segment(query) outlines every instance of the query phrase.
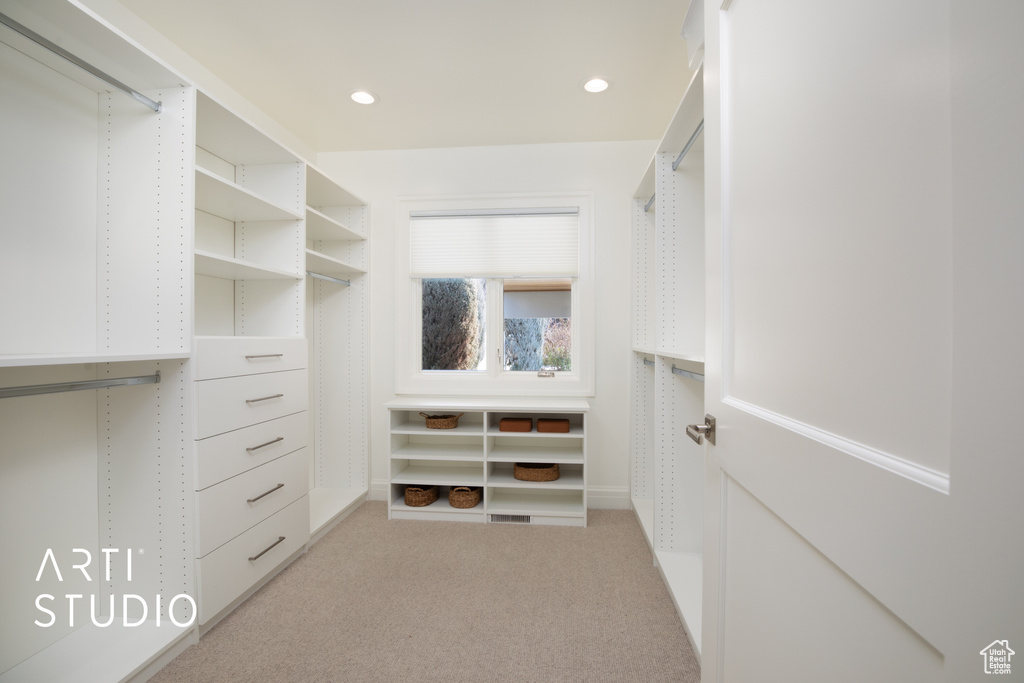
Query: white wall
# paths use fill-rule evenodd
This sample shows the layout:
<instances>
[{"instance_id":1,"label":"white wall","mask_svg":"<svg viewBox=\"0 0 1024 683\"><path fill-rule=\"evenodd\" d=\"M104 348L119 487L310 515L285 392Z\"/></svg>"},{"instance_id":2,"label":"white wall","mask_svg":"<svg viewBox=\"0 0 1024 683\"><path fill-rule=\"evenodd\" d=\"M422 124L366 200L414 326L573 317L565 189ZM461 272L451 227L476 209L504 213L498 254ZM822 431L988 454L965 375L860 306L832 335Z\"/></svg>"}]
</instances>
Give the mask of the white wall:
<instances>
[{"instance_id":1,"label":"white wall","mask_svg":"<svg viewBox=\"0 0 1024 683\"><path fill-rule=\"evenodd\" d=\"M596 395L591 401L588 480L591 507L628 507L628 361L630 352L629 299L630 200L654 152L656 141L608 142L319 154L317 164L324 172L371 205L370 407L371 497L384 500L387 487L387 414L381 405L394 397L394 271L396 198L407 196L437 196L590 191L595 196L596 287Z\"/></svg>"}]
</instances>

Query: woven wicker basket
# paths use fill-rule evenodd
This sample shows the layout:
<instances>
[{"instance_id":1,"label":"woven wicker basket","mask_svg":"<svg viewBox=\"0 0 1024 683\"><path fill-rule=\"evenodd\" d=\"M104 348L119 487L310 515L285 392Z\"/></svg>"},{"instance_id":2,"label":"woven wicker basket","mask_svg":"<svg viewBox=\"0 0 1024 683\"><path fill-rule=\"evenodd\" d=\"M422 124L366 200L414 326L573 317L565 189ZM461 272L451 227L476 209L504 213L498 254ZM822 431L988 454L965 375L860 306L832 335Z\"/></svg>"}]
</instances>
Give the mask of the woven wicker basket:
<instances>
[{"instance_id":1,"label":"woven wicker basket","mask_svg":"<svg viewBox=\"0 0 1024 683\"><path fill-rule=\"evenodd\" d=\"M449 502L451 507L462 509L472 508L479 504L481 497L481 487L456 486L451 488L449 495Z\"/></svg>"},{"instance_id":2,"label":"woven wicker basket","mask_svg":"<svg viewBox=\"0 0 1024 683\"><path fill-rule=\"evenodd\" d=\"M420 412L420 416L425 417L426 427L432 429L455 429L458 425L458 420L464 413L456 415L447 414L439 415L430 415Z\"/></svg>"},{"instance_id":3,"label":"woven wicker basket","mask_svg":"<svg viewBox=\"0 0 1024 683\"><path fill-rule=\"evenodd\" d=\"M537 482L552 481L556 480L560 477L559 466L557 463L550 464L546 463L514 463L514 478L518 480Z\"/></svg>"},{"instance_id":4,"label":"woven wicker basket","mask_svg":"<svg viewBox=\"0 0 1024 683\"><path fill-rule=\"evenodd\" d=\"M429 505L439 499L439 487L436 485L428 487L421 487L413 485L408 485L405 490L404 499L405 505L412 507L420 507Z\"/></svg>"}]
</instances>

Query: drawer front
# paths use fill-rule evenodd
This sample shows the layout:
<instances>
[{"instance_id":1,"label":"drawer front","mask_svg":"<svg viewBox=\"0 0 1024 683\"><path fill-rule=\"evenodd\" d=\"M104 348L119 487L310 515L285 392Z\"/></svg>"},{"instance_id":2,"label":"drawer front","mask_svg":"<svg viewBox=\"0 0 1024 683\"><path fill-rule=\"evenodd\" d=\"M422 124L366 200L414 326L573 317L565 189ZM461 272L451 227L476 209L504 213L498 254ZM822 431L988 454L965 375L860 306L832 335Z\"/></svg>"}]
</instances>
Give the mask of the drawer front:
<instances>
[{"instance_id":1,"label":"drawer front","mask_svg":"<svg viewBox=\"0 0 1024 683\"><path fill-rule=\"evenodd\" d=\"M199 623L204 623L216 615L290 556L304 546L309 538L309 505L308 494L227 543L198 561L198 599Z\"/></svg>"},{"instance_id":2,"label":"drawer front","mask_svg":"<svg viewBox=\"0 0 1024 683\"><path fill-rule=\"evenodd\" d=\"M307 370L290 371L199 381L194 383L196 398L195 402L197 438L201 439L306 410L308 402Z\"/></svg>"},{"instance_id":3,"label":"drawer front","mask_svg":"<svg viewBox=\"0 0 1024 683\"><path fill-rule=\"evenodd\" d=\"M301 449L196 493L198 525L198 555L203 557L244 531L254 526L309 492L308 478L307 450Z\"/></svg>"},{"instance_id":4,"label":"drawer front","mask_svg":"<svg viewBox=\"0 0 1024 683\"><path fill-rule=\"evenodd\" d=\"M308 412L301 412L204 439L196 442L196 489L201 490L306 446L308 441Z\"/></svg>"},{"instance_id":5,"label":"drawer front","mask_svg":"<svg viewBox=\"0 0 1024 683\"><path fill-rule=\"evenodd\" d=\"M197 338L195 352L196 378L200 380L307 368L308 345L305 339L226 337L224 338Z\"/></svg>"}]
</instances>

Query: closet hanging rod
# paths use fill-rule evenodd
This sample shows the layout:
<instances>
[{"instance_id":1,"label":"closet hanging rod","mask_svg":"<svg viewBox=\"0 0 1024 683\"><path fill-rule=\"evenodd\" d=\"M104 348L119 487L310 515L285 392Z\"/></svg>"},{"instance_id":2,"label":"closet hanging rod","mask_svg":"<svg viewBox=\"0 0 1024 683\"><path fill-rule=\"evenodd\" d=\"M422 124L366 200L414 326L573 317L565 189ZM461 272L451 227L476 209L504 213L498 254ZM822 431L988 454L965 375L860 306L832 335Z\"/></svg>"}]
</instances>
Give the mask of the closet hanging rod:
<instances>
[{"instance_id":1,"label":"closet hanging rod","mask_svg":"<svg viewBox=\"0 0 1024 683\"><path fill-rule=\"evenodd\" d=\"M678 368L674 364L671 369L672 373L677 375L687 377L701 382L705 382L705 376L702 374L692 372Z\"/></svg>"},{"instance_id":2,"label":"closet hanging rod","mask_svg":"<svg viewBox=\"0 0 1024 683\"><path fill-rule=\"evenodd\" d=\"M655 200L656 196L656 194L652 194L651 198L648 200L644 207L644 213L648 212L650 208L653 204Z\"/></svg>"},{"instance_id":3,"label":"closet hanging rod","mask_svg":"<svg viewBox=\"0 0 1024 683\"><path fill-rule=\"evenodd\" d=\"M162 103L149 98L81 59L4 14L0 12L0 22L13 30L46 49L103 81L151 109L155 112L160 113L162 109Z\"/></svg>"},{"instance_id":4,"label":"closet hanging rod","mask_svg":"<svg viewBox=\"0 0 1024 683\"><path fill-rule=\"evenodd\" d=\"M351 282L348 280L344 280L307 270L307 275L314 278L346 286L351 286Z\"/></svg>"},{"instance_id":5,"label":"closet hanging rod","mask_svg":"<svg viewBox=\"0 0 1024 683\"><path fill-rule=\"evenodd\" d=\"M154 375L130 377L111 379L89 380L25 386L4 388L0 388L0 398L7 398L34 395L106 388L124 386L147 384L155 384L160 382L160 373L158 370Z\"/></svg>"},{"instance_id":6,"label":"closet hanging rod","mask_svg":"<svg viewBox=\"0 0 1024 683\"><path fill-rule=\"evenodd\" d=\"M704 120L702 119L679 155L673 163L671 167L673 171L675 171L691 148L703 130L704 126Z\"/></svg>"},{"instance_id":7,"label":"closet hanging rod","mask_svg":"<svg viewBox=\"0 0 1024 683\"><path fill-rule=\"evenodd\" d=\"M648 359L644 359L642 363L646 366L654 367L655 365L654 361Z\"/></svg>"}]
</instances>

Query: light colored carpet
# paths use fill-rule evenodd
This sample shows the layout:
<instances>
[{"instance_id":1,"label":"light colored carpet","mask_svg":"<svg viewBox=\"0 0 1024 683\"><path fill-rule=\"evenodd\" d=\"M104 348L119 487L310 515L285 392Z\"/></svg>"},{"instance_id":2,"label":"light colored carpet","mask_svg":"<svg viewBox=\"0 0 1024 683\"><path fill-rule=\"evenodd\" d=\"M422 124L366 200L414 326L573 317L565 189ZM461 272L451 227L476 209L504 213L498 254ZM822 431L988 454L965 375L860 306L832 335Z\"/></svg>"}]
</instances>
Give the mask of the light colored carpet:
<instances>
[{"instance_id":1,"label":"light colored carpet","mask_svg":"<svg viewBox=\"0 0 1024 683\"><path fill-rule=\"evenodd\" d=\"M388 521L384 502L368 502L153 678L153 683L361 681L614 682L699 682L700 671L668 594L631 510L590 510L587 528L404 521Z\"/></svg>"}]
</instances>

